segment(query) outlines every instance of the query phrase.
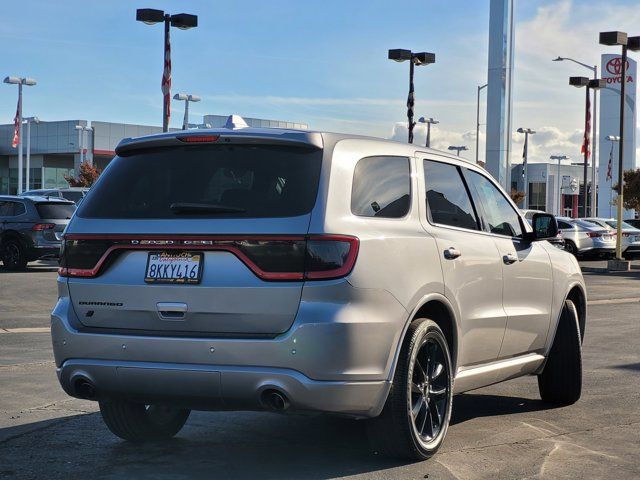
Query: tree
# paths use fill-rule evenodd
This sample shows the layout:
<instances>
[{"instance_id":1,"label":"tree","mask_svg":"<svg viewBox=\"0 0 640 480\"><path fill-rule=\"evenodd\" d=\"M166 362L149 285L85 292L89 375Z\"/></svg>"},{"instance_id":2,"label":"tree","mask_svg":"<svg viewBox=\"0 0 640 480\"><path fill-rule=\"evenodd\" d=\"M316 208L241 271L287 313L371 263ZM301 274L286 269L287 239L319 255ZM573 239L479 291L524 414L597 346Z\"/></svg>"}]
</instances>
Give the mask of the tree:
<instances>
[{"instance_id":1,"label":"tree","mask_svg":"<svg viewBox=\"0 0 640 480\"><path fill-rule=\"evenodd\" d=\"M640 169L636 169L634 170L626 170L623 175L624 179L624 208L640 210ZM619 185L615 184L612 188L615 192L619 193Z\"/></svg>"},{"instance_id":2,"label":"tree","mask_svg":"<svg viewBox=\"0 0 640 480\"><path fill-rule=\"evenodd\" d=\"M76 177L65 175L64 177L70 187L84 187L88 188L92 186L97 180L102 171L87 162L80 163L79 172Z\"/></svg>"},{"instance_id":3,"label":"tree","mask_svg":"<svg viewBox=\"0 0 640 480\"><path fill-rule=\"evenodd\" d=\"M510 195L511 199L518 205L525 199L525 193L521 191L518 191L514 189L512 189Z\"/></svg>"}]
</instances>

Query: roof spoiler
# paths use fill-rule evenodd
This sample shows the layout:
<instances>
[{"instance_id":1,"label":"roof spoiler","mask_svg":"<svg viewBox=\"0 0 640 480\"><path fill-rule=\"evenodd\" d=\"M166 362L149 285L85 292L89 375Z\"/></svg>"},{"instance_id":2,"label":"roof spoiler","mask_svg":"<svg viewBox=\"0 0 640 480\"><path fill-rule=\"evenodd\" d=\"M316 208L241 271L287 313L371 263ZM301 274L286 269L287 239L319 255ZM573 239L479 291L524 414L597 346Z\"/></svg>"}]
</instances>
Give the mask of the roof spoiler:
<instances>
[{"instance_id":1,"label":"roof spoiler","mask_svg":"<svg viewBox=\"0 0 640 480\"><path fill-rule=\"evenodd\" d=\"M144 137L123 139L115 149L116 155L126 155L141 149L160 147L181 146L188 144L259 144L297 146L318 149L323 149L323 141L320 133L314 132L267 129L241 128L237 129L217 129L213 130L205 129L178 131Z\"/></svg>"}]
</instances>

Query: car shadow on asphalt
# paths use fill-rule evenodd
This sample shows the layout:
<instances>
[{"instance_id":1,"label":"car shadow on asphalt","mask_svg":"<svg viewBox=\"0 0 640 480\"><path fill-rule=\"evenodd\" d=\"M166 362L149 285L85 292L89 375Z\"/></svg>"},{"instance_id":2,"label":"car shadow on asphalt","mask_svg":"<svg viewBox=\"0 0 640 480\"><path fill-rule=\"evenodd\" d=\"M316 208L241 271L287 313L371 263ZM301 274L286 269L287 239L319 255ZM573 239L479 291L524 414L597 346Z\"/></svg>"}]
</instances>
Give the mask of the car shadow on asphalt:
<instances>
[{"instance_id":1,"label":"car shadow on asphalt","mask_svg":"<svg viewBox=\"0 0 640 480\"><path fill-rule=\"evenodd\" d=\"M14 274L37 273L56 272L58 269L58 265L57 261L49 261L45 262L44 261L40 262L36 262L28 264L24 270L13 271L6 269L0 262L0 274Z\"/></svg>"},{"instance_id":2,"label":"car shadow on asphalt","mask_svg":"<svg viewBox=\"0 0 640 480\"><path fill-rule=\"evenodd\" d=\"M465 393L454 397L452 417L449 425L455 425L479 417L495 416L497 417L507 415L525 413L552 409L557 407L538 399L532 399L517 397Z\"/></svg>"},{"instance_id":3,"label":"car shadow on asphalt","mask_svg":"<svg viewBox=\"0 0 640 480\"><path fill-rule=\"evenodd\" d=\"M325 479L376 472L405 466L412 462L392 459L377 454L370 445L367 433L367 422L320 415L280 415L258 412L193 412L183 431L169 441L138 444L121 441L109 432L97 412L29 425L27 434L24 426L0 430L0 458L12 459L0 469L9 474L8 478L21 478L21 464L46 465L48 478L199 478L247 478L264 480L294 478ZM509 415L552 408L539 400L479 394L465 394L454 397L452 426L477 417ZM436 462L426 462L423 474L439 474L442 467Z\"/></svg>"}]
</instances>

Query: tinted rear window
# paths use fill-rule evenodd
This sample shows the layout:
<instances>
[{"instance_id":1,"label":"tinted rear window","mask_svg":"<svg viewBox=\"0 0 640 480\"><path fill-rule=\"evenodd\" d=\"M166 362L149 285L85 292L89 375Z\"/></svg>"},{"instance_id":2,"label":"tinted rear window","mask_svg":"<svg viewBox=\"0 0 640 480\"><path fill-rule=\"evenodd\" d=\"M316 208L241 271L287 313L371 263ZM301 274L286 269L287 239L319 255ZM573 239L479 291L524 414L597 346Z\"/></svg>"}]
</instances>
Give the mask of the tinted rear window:
<instances>
[{"instance_id":1,"label":"tinted rear window","mask_svg":"<svg viewBox=\"0 0 640 480\"><path fill-rule=\"evenodd\" d=\"M313 208L317 193L323 152L315 149L276 146L226 145L209 145L150 149L114 159L99 182L94 186L79 208L78 216L90 218L231 218L286 217L307 214ZM177 204L195 204L199 206L224 207L237 211L177 211L170 207Z\"/></svg>"},{"instance_id":2,"label":"tinted rear window","mask_svg":"<svg viewBox=\"0 0 640 480\"><path fill-rule=\"evenodd\" d=\"M80 191L65 191L61 192L63 198L70 200L77 203L78 201L82 199L83 195L84 194Z\"/></svg>"},{"instance_id":3,"label":"tinted rear window","mask_svg":"<svg viewBox=\"0 0 640 480\"><path fill-rule=\"evenodd\" d=\"M74 212L76 208L74 204L60 203L55 202L47 203L43 202L36 204L36 208L40 217L44 219L70 219Z\"/></svg>"}]
</instances>

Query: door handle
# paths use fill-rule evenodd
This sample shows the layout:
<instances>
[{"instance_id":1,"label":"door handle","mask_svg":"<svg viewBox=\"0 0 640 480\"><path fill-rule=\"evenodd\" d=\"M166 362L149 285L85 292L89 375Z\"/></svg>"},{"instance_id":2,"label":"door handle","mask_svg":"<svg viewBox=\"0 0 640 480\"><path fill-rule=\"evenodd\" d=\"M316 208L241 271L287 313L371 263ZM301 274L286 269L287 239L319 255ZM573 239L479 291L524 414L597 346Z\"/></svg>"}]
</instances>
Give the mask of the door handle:
<instances>
[{"instance_id":1,"label":"door handle","mask_svg":"<svg viewBox=\"0 0 640 480\"><path fill-rule=\"evenodd\" d=\"M449 260L457 258L461 256L461 252L457 249L454 247L449 247L448 249L444 250L444 258Z\"/></svg>"},{"instance_id":2,"label":"door handle","mask_svg":"<svg viewBox=\"0 0 640 480\"><path fill-rule=\"evenodd\" d=\"M512 264L518 261L518 257L514 254L512 253L508 253L503 256L503 262L508 265L511 264Z\"/></svg>"}]
</instances>

